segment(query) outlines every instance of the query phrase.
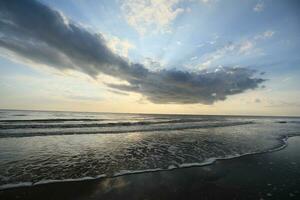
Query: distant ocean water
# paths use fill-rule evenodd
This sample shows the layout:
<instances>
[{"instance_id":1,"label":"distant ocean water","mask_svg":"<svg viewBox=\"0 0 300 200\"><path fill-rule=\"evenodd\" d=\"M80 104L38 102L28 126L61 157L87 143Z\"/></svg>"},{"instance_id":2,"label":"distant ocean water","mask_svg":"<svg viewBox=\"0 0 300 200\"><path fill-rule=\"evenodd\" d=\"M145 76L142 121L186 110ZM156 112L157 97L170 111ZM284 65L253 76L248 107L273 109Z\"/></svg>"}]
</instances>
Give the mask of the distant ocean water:
<instances>
[{"instance_id":1,"label":"distant ocean water","mask_svg":"<svg viewBox=\"0 0 300 200\"><path fill-rule=\"evenodd\" d=\"M284 139L289 136L300 135L300 118L278 117L249 117L227 116L177 115L118 114L102 113L76 112L17 111L0 110L0 189L17 186L38 184L55 181L79 180L147 171L164 170L188 166L209 164L218 159L226 159L243 155L265 152L281 148L285 145Z\"/></svg>"}]
</instances>

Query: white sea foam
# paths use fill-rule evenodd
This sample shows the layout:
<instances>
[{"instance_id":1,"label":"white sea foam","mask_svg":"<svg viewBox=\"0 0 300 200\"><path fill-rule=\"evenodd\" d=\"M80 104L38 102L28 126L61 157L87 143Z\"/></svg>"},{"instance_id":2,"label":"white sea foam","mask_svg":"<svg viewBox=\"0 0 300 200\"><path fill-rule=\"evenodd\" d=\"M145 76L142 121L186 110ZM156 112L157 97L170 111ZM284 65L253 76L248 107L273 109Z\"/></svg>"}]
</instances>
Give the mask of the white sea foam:
<instances>
[{"instance_id":1,"label":"white sea foam","mask_svg":"<svg viewBox=\"0 0 300 200\"><path fill-rule=\"evenodd\" d=\"M57 113L43 113L39 116L31 113L13 115L9 113L0 120L0 125L7 125L8 120L37 120L33 123L45 123L41 120L49 119L45 124L45 128L6 129L0 130L0 189L28 186L69 181L84 181L98 178L120 176L128 174L151 172L189 167L210 165L219 160L224 160L249 155L277 151L287 146L287 137L299 135L300 123L288 123L299 119L286 119L238 117L196 116L166 116L125 114L121 115L81 113L75 117L63 112L58 114L63 123L72 125L70 121L63 121L67 119L75 119L72 124L79 124L77 128L47 128L47 124L54 124L59 122ZM102 120L111 127L83 127L87 124L95 123L94 121L84 120L80 121L80 119ZM33 136L50 134L46 137L30 137ZM12 138L6 135L18 136L20 138ZM278 121L287 121L287 123L275 123ZM47 123L52 120L56 123ZM68 135L69 133L79 135ZM99 132L103 134L94 134Z\"/></svg>"},{"instance_id":2,"label":"white sea foam","mask_svg":"<svg viewBox=\"0 0 300 200\"><path fill-rule=\"evenodd\" d=\"M108 176L105 174L98 175L94 177L86 177L70 179L54 180L42 180L34 183L32 182L22 182L10 184L5 184L0 186L0 190L10 189L11 188L26 187L45 184L64 182L72 182L85 181L98 179L103 178L109 178L126 175L143 173L154 172L171 170L176 169L194 167L198 167L205 166L213 164L218 160L228 160L250 155L254 155L271 152L278 151L288 146L287 142L288 138L293 137L295 136L290 136L288 137L284 137L280 139L283 143L282 145L267 151L261 152L249 153L238 155L231 155L224 157L214 158L210 158L200 163L184 163L178 166L178 167L174 165L170 165L167 169L159 168L152 169L138 170L121 170L118 172L113 174L113 176Z\"/></svg>"}]
</instances>

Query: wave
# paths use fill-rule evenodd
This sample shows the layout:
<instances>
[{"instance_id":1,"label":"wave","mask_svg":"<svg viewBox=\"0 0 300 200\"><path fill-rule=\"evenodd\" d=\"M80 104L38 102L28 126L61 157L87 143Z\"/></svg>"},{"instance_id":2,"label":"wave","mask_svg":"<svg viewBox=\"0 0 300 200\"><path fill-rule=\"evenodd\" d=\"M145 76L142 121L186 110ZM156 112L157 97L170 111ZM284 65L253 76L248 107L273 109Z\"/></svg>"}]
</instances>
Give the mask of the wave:
<instances>
[{"instance_id":1,"label":"wave","mask_svg":"<svg viewBox=\"0 0 300 200\"><path fill-rule=\"evenodd\" d=\"M291 123L300 124L300 121L276 121L276 123L284 124L287 123Z\"/></svg>"},{"instance_id":2,"label":"wave","mask_svg":"<svg viewBox=\"0 0 300 200\"><path fill-rule=\"evenodd\" d=\"M192 122L196 122L211 121L207 119L179 119L177 120L155 121L149 121L127 122L119 122L101 123L79 124L30 124L30 123L35 122L44 122L46 121L44 120L0 120L0 122L30 122L29 124L0 124L0 129L24 129L28 128L32 129L51 128L87 128L106 127L127 126L139 126L148 125L163 124L184 123ZM99 121L101 120L89 119L71 119L73 120L67 119L48 119L50 120L45 122L49 123L63 122L78 121Z\"/></svg>"},{"instance_id":3,"label":"wave","mask_svg":"<svg viewBox=\"0 0 300 200\"><path fill-rule=\"evenodd\" d=\"M101 131L97 130L79 131L68 131L70 132L60 130L55 132L44 132L16 133L0 133L0 138L15 137L23 137L44 136L65 135L87 134L119 134L123 133L142 132L167 131L184 130L193 129L212 128L223 127L232 126L245 125L249 124L253 124L255 123L250 121L248 122L241 122L221 123L217 124L215 123L211 124L199 125L190 126L176 127L157 127L145 129L123 130L109 130Z\"/></svg>"},{"instance_id":4,"label":"wave","mask_svg":"<svg viewBox=\"0 0 300 200\"><path fill-rule=\"evenodd\" d=\"M34 122L41 123L49 123L66 122L72 122L83 121L81 122L90 121L102 121L106 119L99 119L83 118L56 118L54 119L39 119L23 120L0 120L0 123L36 123Z\"/></svg>"},{"instance_id":5,"label":"wave","mask_svg":"<svg viewBox=\"0 0 300 200\"><path fill-rule=\"evenodd\" d=\"M101 174L96 176L90 177L84 177L71 179L53 180L43 180L36 182L23 182L15 183L0 185L0 191L3 190L20 187L28 187L52 183L65 182L73 182L93 180L105 178L110 178L127 175L153 172L162 171L168 171L181 169L185 168L196 167L200 167L214 164L218 161L226 160L235 159L246 156L257 155L261 154L270 153L281 150L287 147L288 146L288 142L287 142L289 138L297 136L299 137L299 135L284 135L286 136L281 136L276 140L280 141L278 145L270 149L263 151L246 153L242 154L228 155L224 157L214 157L207 159L202 162L196 163L185 163L175 166L176 165L171 165L167 168L166 169L162 168L158 168L141 170L122 170L113 174L112 176L108 176L105 174Z\"/></svg>"}]
</instances>

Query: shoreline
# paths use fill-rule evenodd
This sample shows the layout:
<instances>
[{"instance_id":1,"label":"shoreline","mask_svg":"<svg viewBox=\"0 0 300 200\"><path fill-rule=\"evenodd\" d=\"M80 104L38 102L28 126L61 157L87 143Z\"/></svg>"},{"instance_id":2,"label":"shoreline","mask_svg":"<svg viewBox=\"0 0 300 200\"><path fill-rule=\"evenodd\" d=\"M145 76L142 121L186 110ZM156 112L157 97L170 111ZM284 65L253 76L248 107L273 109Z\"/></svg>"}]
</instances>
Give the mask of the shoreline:
<instances>
[{"instance_id":1,"label":"shoreline","mask_svg":"<svg viewBox=\"0 0 300 200\"><path fill-rule=\"evenodd\" d=\"M113 176L108 176L105 174L101 174L94 177L84 177L72 179L72 178L68 179L56 180L44 180L33 183L34 182L20 182L20 183L0 185L0 192L3 191L18 188L31 187L48 184L62 183L75 182L96 181L100 181L107 178L113 178L130 175L148 173L153 173L163 171L181 170L182 169L197 167L202 167L216 164L216 162L220 161L224 161L234 159L238 159L242 157L249 156L271 153L282 150L288 146L288 139L295 137L300 137L299 135L293 135L289 136L282 136L276 139L282 144L280 144L268 150L259 152L247 153L239 155L233 156L229 156L222 158L211 158L204 161L200 163L186 163L170 168L173 165L170 165L168 169L158 168L154 169L136 170L124 170L124 172L116 172Z\"/></svg>"},{"instance_id":2,"label":"shoreline","mask_svg":"<svg viewBox=\"0 0 300 200\"><path fill-rule=\"evenodd\" d=\"M165 169L153 171L130 173L126 173L122 174L112 177L106 177L96 178L81 180L73 181L75 180L66 181L50 182L17 187L12 188L8 188L0 190L0 199L17 199L13 197L16 193L18 196L22 195L22 199L26 199L26 195L31 194L35 197L27 199L38 199L37 197L42 198L40 191L46 192L50 192L55 189L56 190L58 189L66 195L56 196L55 199L68 199L68 195L72 195L74 191L68 191L73 187L83 188L87 190L94 188L95 185L99 185L103 184L107 182L112 182L125 179L126 180L134 180L132 184L138 184L139 180L138 176L139 177L149 179L152 184L153 181L151 177L155 179L161 175L168 176L169 178L177 180L178 173L181 176L186 174L186 172L192 171L196 173L201 172L202 174L199 178L200 182L204 179L202 182L204 185L210 183L210 181L205 181L206 174L207 170L211 173L215 174L222 173L217 178L213 176L207 179L223 180L224 178L226 181L226 176L221 175L229 169L227 166L231 163L236 163L233 165L243 165L248 164L243 162L243 160L249 160L256 159L260 160L261 157L274 157L274 154L284 154L284 151L288 151L292 148L296 148L300 143L300 137L292 136L287 136L279 138L282 143L279 147L275 148L270 151L242 155L237 157L231 158L225 158L215 159L213 162L200 165L194 165L171 169ZM219 189L215 188L209 188L211 192ZM289 144L290 141L294 144L291 148ZM224 186L232 184L225 183ZM68 189L65 191L61 189L61 188ZM225 189L225 194L229 191ZM104 194L102 189L100 194ZM239 168L233 167L234 170ZM234 189L232 191L240 191ZM187 176L191 179L193 177ZM165 182L164 179L160 180ZM169 183L172 184L173 180ZM265 162L263 160L259 162ZM299 178L299 184L300 182L300 176ZM38 195L36 198L34 195Z\"/></svg>"}]
</instances>

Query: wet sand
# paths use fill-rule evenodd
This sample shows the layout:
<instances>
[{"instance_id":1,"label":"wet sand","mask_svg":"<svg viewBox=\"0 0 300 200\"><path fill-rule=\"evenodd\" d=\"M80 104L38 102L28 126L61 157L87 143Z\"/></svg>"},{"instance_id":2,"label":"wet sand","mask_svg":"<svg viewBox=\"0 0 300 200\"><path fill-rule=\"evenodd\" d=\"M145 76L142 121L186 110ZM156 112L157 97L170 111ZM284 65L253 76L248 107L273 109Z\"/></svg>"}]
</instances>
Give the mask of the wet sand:
<instances>
[{"instance_id":1,"label":"wet sand","mask_svg":"<svg viewBox=\"0 0 300 200\"><path fill-rule=\"evenodd\" d=\"M40 185L10 189L0 191L0 200L11 199L79 199L156 199L247 199L300 199L300 137L293 137L288 139L288 146L282 150L274 152L254 155L249 155L237 158L226 160L220 160L211 165L200 167L194 167L154 172L127 175L111 178L105 178L85 181L52 183Z\"/></svg>"}]
</instances>

